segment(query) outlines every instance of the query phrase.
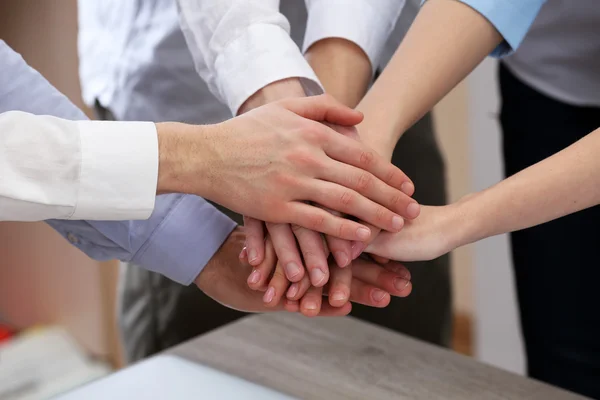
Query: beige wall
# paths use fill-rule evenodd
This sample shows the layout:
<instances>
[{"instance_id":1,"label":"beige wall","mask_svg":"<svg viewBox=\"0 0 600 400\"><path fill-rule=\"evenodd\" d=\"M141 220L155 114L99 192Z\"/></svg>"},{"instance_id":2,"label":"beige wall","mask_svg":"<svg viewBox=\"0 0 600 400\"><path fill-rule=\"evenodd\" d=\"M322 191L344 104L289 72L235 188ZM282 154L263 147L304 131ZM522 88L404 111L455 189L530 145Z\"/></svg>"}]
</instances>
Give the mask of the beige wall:
<instances>
[{"instance_id":1,"label":"beige wall","mask_svg":"<svg viewBox=\"0 0 600 400\"><path fill-rule=\"evenodd\" d=\"M468 115L468 95L467 84L463 82L444 98L434 109L434 119L437 136L445 158L447 171L449 201L454 202L471 191L471 176ZM472 250L469 245L456 250L451 254L454 307L455 311L473 317L474 308L473 301L473 275Z\"/></svg>"},{"instance_id":2,"label":"beige wall","mask_svg":"<svg viewBox=\"0 0 600 400\"><path fill-rule=\"evenodd\" d=\"M115 263L103 264L93 261L71 246L49 227L41 223L0 223L0 314L21 328L41 323L56 323L64 325L84 347L94 354L106 357L115 362L118 357L118 351L114 318L114 295L117 269ZM39 71L53 84L79 106L83 106L80 95L77 67L76 40L77 23L76 10L76 0L41 1L37 0L3 0L0 4L0 37L23 56L28 63Z\"/></svg>"}]
</instances>

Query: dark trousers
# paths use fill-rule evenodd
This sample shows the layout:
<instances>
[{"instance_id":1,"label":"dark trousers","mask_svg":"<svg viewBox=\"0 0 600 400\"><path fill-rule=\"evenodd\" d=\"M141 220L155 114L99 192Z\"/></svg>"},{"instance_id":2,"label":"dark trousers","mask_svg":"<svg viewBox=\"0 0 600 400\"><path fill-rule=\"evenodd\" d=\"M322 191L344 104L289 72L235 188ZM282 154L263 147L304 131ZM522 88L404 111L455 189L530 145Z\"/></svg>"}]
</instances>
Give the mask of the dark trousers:
<instances>
[{"instance_id":1,"label":"dark trousers","mask_svg":"<svg viewBox=\"0 0 600 400\"><path fill-rule=\"evenodd\" d=\"M599 292L600 266L598 255L600 247L600 207L593 208L532 228L510 234L522 329L525 344L529 376L594 398L600 398L600 296ZM510 176L550 156L577 141L600 126L600 108L572 106L545 96L519 80L504 65L499 70L502 100L501 121L504 137L503 145L506 176Z\"/></svg>"}]
</instances>

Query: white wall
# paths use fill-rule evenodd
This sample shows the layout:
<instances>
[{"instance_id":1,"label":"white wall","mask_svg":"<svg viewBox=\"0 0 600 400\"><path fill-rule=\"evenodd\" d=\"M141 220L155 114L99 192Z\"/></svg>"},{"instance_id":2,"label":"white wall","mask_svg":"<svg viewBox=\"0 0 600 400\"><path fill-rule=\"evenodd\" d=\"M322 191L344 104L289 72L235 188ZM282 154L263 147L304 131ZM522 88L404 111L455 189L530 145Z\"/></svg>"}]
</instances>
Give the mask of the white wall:
<instances>
[{"instance_id":1,"label":"white wall","mask_svg":"<svg viewBox=\"0 0 600 400\"><path fill-rule=\"evenodd\" d=\"M524 373L524 357L517 315L516 296L513 279L512 264L509 254L508 235L503 235L485 240L472 245L474 270L475 324L475 355L480 360L517 373ZM501 135L498 121L499 105L499 98L496 74L498 64L496 60L488 59L471 74L467 81L468 92L470 151L473 190L480 190L490 186L503 178L503 169L501 159Z\"/></svg>"}]
</instances>

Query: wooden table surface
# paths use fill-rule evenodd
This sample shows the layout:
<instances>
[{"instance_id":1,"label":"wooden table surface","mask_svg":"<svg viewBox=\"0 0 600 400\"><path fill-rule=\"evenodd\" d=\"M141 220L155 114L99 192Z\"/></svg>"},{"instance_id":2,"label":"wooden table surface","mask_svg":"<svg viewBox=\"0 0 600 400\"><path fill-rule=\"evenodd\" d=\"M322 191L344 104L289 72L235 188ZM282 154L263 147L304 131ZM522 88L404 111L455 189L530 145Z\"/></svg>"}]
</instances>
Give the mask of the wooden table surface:
<instances>
[{"instance_id":1,"label":"wooden table surface","mask_svg":"<svg viewBox=\"0 0 600 400\"><path fill-rule=\"evenodd\" d=\"M352 318L310 319L295 315L282 313L251 316L183 344L168 352L198 363L204 364L302 399L538 399L583 399L581 396L477 362L472 359L452 352Z\"/></svg>"}]
</instances>

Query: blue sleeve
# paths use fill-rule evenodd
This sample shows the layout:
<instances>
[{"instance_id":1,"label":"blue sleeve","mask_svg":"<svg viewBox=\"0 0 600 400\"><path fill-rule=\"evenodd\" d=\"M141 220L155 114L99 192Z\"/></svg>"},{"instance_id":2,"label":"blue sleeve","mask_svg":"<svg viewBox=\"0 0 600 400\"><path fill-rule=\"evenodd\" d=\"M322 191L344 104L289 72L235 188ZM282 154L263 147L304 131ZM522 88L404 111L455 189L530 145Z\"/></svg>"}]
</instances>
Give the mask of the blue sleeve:
<instances>
[{"instance_id":1,"label":"blue sleeve","mask_svg":"<svg viewBox=\"0 0 600 400\"><path fill-rule=\"evenodd\" d=\"M183 284L191 283L237 225L201 197L174 194L157 197L153 214L146 221L123 221L119 222L50 220L46 222L68 240L89 256L98 260L118 259L125 261L132 261L146 269L160 273L173 280ZM86 119L85 114L53 87L38 73L27 65L21 57L0 39L0 113L18 110L40 115L49 115L74 120Z\"/></svg>"},{"instance_id":2,"label":"blue sleeve","mask_svg":"<svg viewBox=\"0 0 600 400\"><path fill-rule=\"evenodd\" d=\"M501 57L506 55L518 48L546 0L458 0L469 6L486 18L498 31L505 40L493 51L492 56Z\"/></svg>"}]
</instances>

